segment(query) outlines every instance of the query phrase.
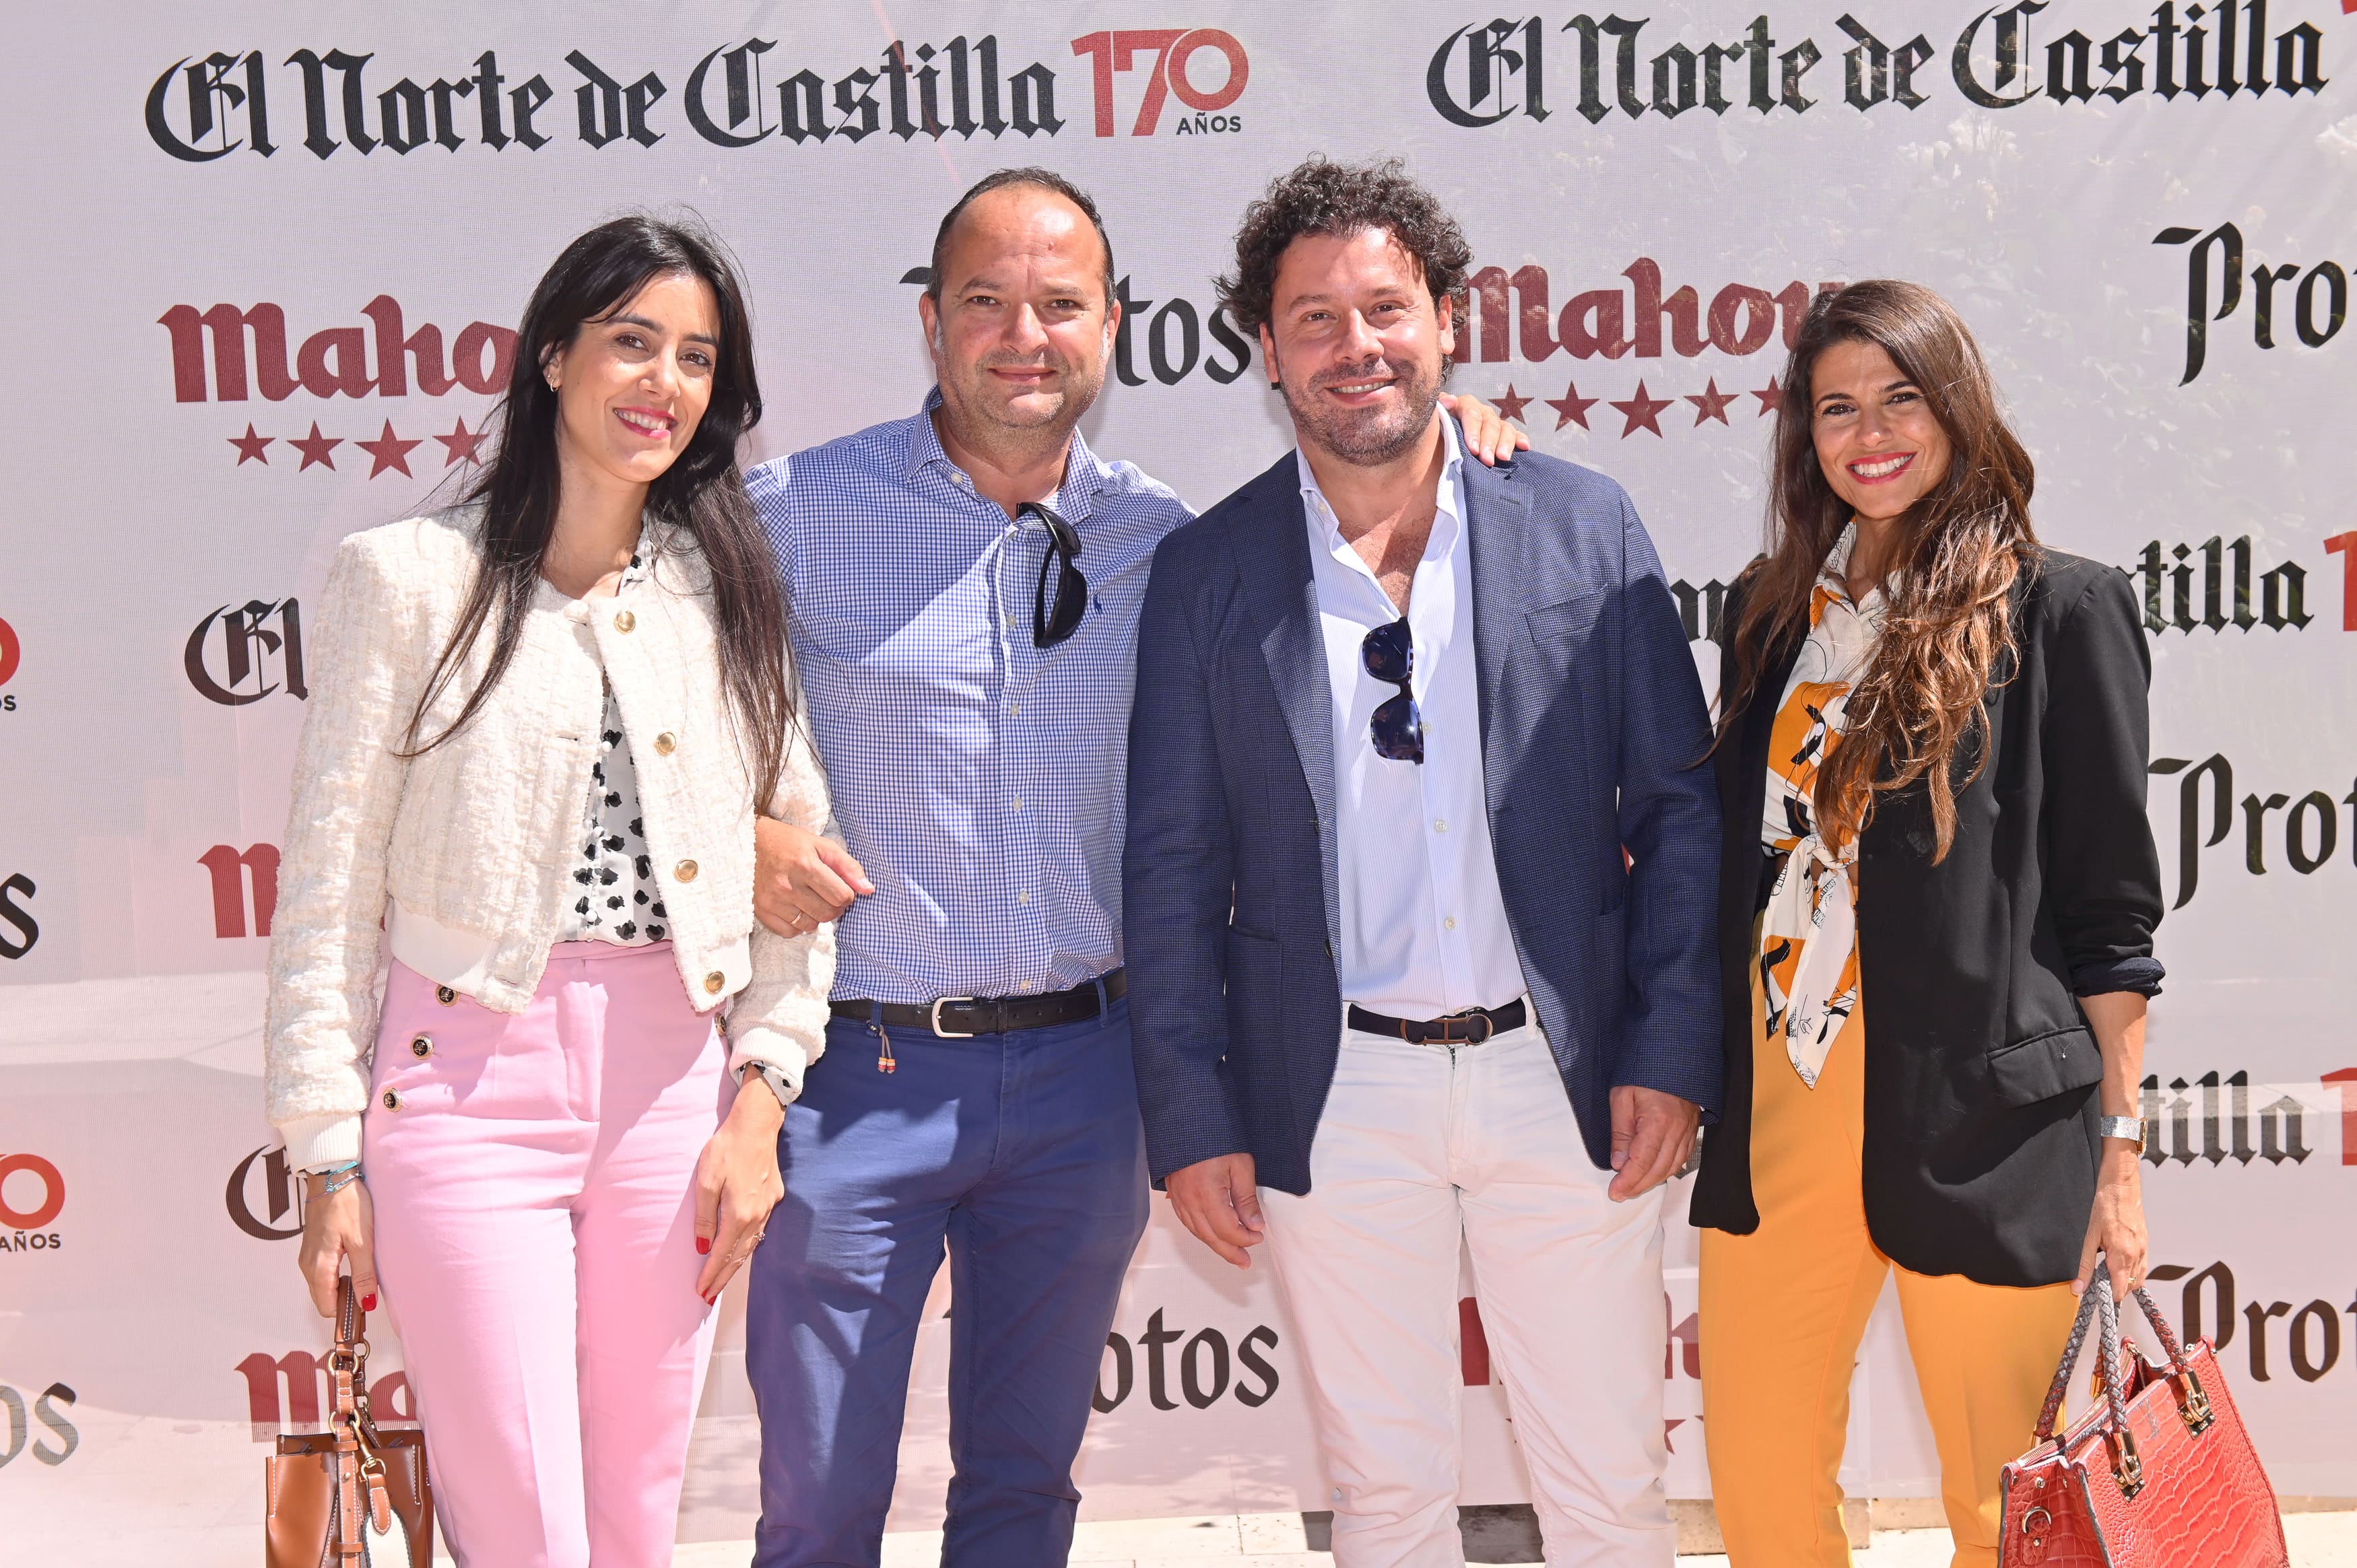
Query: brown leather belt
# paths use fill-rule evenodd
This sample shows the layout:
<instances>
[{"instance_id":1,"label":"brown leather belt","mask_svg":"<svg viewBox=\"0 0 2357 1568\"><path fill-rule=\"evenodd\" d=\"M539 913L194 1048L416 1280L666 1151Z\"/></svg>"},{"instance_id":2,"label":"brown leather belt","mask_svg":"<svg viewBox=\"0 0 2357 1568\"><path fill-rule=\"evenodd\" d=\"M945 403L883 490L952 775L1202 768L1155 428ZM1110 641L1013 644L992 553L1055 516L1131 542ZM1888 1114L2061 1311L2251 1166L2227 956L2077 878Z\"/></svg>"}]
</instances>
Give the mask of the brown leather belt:
<instances>
[{"instance_id":1,"label":"brown leather belt","mask_svg":"<svg viewBox=\"0 0 2357 1568\"><path fill-rule=\"evenodd\" d=\"M1097 979L1062 991L1034 995L993 998L947 997L927 1004L882 1004L880 1020L886 1026L926 1031L943 1038L960 1038L1052 1026L1093 1019L1101 1015L1100 986L1104 1004L1121 1000L1126 993L1125 969L1117 969ZM860 1022L876 1022L878 1004L866 1000L841 999L830 1003L832 1015Z\"/></svg>"},{"instance_id":2,"label":"brown leather belt","mask_svg":"<svg viewBox=\"0 0 2357 1568\"><path fill-rule=\"evenodd\" d=\"M1496 1009L1475 1008L1426 1021L1406 1020L1373 1013L1353 1004L1348 1008L1347 1020L1351 1028L1363 1032L1398 1037L1412 1043L1480 1044L1498 1034L1523 1027L1528 1019L1525 1002L1518 1000Z\"/></svg>"}]
</instances>

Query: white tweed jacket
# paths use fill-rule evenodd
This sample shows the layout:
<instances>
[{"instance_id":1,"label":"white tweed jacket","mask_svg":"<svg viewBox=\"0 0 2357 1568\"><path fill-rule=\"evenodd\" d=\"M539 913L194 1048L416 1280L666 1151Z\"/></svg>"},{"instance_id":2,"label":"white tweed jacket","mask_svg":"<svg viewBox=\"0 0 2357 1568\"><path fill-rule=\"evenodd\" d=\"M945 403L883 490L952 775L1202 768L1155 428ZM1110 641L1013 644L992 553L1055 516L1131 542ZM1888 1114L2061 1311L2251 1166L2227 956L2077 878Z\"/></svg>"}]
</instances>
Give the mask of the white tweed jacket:
<instances>
[{"instance_id":1,"label":"white tweed jacket","mask_svg":"<svg viewBox=\"0 0 2357 1568\"><path fill-rule=\"evenodd\" d=\"M311 682L279 875L264 1038L266 1110L297 1170L359 1157L384 950L424 976L500 1012L522 1013L534 993L560 923L610 680L636 766L646 833L683 985L698 1011L724 1007L734 1067L767 1062L795 1085L821 1052L835 958L832 926L791 940L770 933L753 918L754 804L720 682L708 570L690 532L646 521L656 564L644 581L610 598L573 600L540 581L512 660L477 715L448 743L405 760L407 721L457 619L478 567L479 510L465 507L367 530L340 543L307 641ZM833 834L825 779L806 736L797 732L768 815ZM486 626L462 671L427 709L420 736L440 735L481 678L497 628Z\"/></svg>"}]
</instances>

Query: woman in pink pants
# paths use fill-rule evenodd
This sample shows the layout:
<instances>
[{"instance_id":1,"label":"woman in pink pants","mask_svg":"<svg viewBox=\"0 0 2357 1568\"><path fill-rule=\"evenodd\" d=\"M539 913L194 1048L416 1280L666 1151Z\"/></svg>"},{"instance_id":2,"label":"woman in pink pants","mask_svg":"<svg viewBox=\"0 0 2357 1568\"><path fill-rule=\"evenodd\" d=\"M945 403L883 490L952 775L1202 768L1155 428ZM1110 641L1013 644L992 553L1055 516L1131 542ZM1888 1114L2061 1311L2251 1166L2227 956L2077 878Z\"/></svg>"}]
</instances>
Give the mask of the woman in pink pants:
<instances>
[{"instance_id":1,"label":"woman in pink pants","mask_svg":"<svg viewBox=\"0 0 2357 1568\"><path fill-rule=\"evenodd\" d=\"M347 1263L365 1310L383 1300L401 1333L450 1550L468 1568L634 1568L670 1562L684 1458L718 1294L749 1253L780 1192L777 1132L823 1040L832 932L805 919L786 938L755 923L752 893L755 810L817 832L830 826L823 777L795 725L780 585L741 483L735 450L760 412L741 285L717 243L690 227L631 217L604 224L570 244L533 293L518 334L498 450L457 507L350 535L338 550L313 637L313 678L281 871L265 1038L267 1111L308 1186L301 1268L323 1315Z\"/></svg>"}]
</instances>

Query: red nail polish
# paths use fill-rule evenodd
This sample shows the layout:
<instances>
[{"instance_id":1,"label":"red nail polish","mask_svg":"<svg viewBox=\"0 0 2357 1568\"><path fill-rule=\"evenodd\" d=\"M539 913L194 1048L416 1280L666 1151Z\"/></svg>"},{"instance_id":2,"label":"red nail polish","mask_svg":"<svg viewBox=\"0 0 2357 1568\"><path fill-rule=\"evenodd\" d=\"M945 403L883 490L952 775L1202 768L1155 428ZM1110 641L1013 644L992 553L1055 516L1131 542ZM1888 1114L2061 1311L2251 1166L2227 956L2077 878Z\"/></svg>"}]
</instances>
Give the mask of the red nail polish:
<instances>
[{"instance_id":1,"label":"red nail polish","mask_svg":"<svg viewBox=\"0 0 2357 1568\"><path fill-rule=\"evenodd\" d=\"M705 1296L704 1298L707 1306L713 1305L716 1304L716 1297L717 1292L712 1294Z\"/></svg>"},{"instance_id":2,"label":"red nail polish","mask_svg":"<svg viewBox=\"0 0 2357 1568\"><path fill-rule=\"evenodd\" d=\"M711 1247L711 1242L709 1239L699 1236L696 1240L696 1251L701 1255L709 1253Z\"/></svg>"},{"instance_id":3,"label":"red nail polish","mask_svg":"<svg viewBox=\"0 0 2357 1568\"><path fill-rule=\"evenodd\" d=\"M376 1310L377 1297L373 1293L363 1296L361 1305L362 1311L371 1312Z\"/></svg>"}]
</instances>

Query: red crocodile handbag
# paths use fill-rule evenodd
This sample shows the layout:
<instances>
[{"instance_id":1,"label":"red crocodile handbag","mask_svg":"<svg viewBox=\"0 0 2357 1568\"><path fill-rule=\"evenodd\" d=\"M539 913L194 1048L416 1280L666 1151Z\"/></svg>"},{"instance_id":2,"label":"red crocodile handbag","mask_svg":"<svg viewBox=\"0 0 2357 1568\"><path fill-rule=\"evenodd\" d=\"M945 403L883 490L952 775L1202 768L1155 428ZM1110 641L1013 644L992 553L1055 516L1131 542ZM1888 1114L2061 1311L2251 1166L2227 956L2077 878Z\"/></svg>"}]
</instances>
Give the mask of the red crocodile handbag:
<instances>
[{"instance_id":1,"label":"red crocodile handbag","mask_svg":"<svg viewBox=\"0 0 2357 1568\"><path fill-rule=\"evenodd\" d=\"M2124 1359L2107 1268L2098 1264L2037 1425L2035 1447L2003 1470L2004 1512L1999 1560L2002 1568L2288 1568L2288 1556L2275 1497L2207 1340L2184 1348L2142 1287L2134 1293L2168 1357L2167 1368L2156 1368L2132 1347ZM2091 1320L2099 1325L2104 1370L2096 1377L2103 1398L2057 1438L2056 1421Z\"/></svg>"}]
</instances>

